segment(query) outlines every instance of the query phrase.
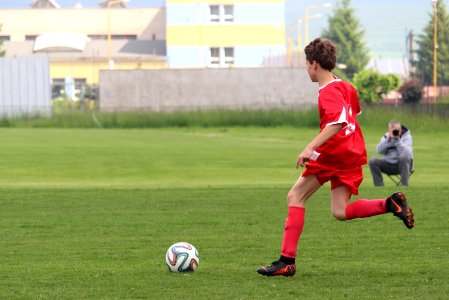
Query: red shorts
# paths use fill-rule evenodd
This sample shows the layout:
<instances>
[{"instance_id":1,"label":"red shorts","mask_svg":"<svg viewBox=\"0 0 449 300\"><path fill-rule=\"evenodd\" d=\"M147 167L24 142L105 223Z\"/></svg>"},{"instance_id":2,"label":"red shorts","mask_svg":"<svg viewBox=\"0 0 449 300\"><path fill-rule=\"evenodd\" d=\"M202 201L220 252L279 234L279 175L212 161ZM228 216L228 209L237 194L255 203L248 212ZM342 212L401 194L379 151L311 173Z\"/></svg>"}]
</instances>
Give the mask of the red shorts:
<instances>
[{"instance_id":1,"label":"red shorts","mask_svg":"<svg viewBox=\"0 0 449 300\"><path fill-rule=\"evenodd\" d=\"M350 169L345 169L343 170L325 166L313 162L306 165L306 168L301 175L305 177L311 174L315 175L320 184L322 185L328 181L332 182L331 183L331 190L343 185L348 187L352 195L358 195L358 189L363 180L363 170L362 166L358 166L354 168Z\"/></svg>"}]
</instances>

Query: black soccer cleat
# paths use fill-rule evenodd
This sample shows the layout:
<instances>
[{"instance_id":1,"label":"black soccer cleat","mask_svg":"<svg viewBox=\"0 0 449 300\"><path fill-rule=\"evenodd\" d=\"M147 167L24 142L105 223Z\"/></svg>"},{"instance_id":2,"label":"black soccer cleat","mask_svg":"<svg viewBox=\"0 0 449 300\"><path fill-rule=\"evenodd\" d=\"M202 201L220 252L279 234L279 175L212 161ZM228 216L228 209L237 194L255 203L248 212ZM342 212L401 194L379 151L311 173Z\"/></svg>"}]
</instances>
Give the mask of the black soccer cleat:
<instances>
[{"instance_id":1,"label":"black soccer cleat","mask_svg":"<svg viewBox=\"0 0 449 300\"><path fill-rule=\"evenodd\" d=\"M391 212L397 217L403 221L406 227L410 229L414 227L414 216L412 211L408 205L406 201L406 197L404 193L400 192L396 192L386 199L386 208L388 212Z\"/></svg>"},{"instance_id":2,"label":"black soccer cleat","mask_svg":"<svg viewBox=\"0 0 449 300\"><path fill-rule=\"evenodd\" d=\"M279 261L274 261L271 265L264 267L258 269L257 272L258 273L265 276L276 276L280 275L288 277L289 276L293 276L296 272L296 265L294 264L287 264L283 262Z\"/></svg>"}]
</instances>

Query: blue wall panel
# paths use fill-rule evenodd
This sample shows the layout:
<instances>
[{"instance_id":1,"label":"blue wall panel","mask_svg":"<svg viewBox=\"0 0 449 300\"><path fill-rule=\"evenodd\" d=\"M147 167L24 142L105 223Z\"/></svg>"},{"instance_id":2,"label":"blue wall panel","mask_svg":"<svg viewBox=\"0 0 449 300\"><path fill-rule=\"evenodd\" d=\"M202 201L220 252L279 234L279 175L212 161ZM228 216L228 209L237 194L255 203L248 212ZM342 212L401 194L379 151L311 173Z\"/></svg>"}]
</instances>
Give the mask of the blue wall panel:
<instances>
[{"instance_id":1,"label":"blue wall panel","mask_svg":"<svg viewBox=\"0 0 449 300\"><path fill-rule=\"evenodd\" d=\"M179 25L183 24L190 25L196 25L204 23L199 20L207 20L208 16L208 6L200 4L172 4L167 6L166 10L167 12L167 25Z\"/></svg>"},{"instance_id":2,"label":"blue wall panel","mask_svg":"<svg viewBox=\"0 0 449 300\"><path fill-rule=\"evenodd\" d=\"M272 46L268 45L264 46L241 46L235 47L235 67L260 67L266 57L280 55L285 54L285 46Z\"/></svg>"},{"instance_id":3,"label":"blue wall panel","mask_svg":"<svg viewBox=\"0 0 449 300\"><path fill-rule=\"evenodd\" d=\"M198 47L189 47L183 46L181 47L170 47L167 49L168 61L169 67L182 68L195 68L200 67L204 64L201 63L200 48Z\"/></svg>"},{"instance_id":4,"label":"blue wall panel","mask_svg":"<svg viewBox=\"0 0 449 300\"><path fill-rule=\"evenodd\" d=\"M262 3L260 4L236 4L234 7L235 22L233 23L240 24L285 24L285 12L283 3Z\"/></svg>"}]
</instances>

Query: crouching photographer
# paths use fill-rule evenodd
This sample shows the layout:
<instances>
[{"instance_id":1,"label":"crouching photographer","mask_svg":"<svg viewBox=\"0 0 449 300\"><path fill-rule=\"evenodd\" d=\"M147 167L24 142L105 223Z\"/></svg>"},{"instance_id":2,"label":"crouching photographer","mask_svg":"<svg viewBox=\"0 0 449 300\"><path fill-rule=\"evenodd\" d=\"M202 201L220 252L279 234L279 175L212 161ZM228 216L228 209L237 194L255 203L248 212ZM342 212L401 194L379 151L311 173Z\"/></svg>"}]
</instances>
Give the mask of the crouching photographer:
<instances>
[{"instance_id":1,"label":"crouching photographer","mask_svg":"<svg viewBox=\"0 0 449 300\"><path fill-rule=\"evenodd\" d=\"M382 138L376 149L377 153L381 154L383 158L372 158L368 161L373 179L374 186L384 186L382 173L389 175L400 175L400 184L406 186L409 184L409 177L413 168L413 158L412 137L409 129L396 120L389 121L388 131Z\"/></svg>"}]
</instances>

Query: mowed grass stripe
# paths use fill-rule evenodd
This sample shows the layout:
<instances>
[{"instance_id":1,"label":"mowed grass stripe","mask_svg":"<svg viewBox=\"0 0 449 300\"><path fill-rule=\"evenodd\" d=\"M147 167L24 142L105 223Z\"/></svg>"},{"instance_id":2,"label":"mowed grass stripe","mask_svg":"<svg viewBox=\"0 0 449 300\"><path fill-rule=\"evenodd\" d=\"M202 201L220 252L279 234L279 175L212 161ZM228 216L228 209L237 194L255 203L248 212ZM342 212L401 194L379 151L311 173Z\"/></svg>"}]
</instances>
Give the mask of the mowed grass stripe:
<instances>
[{"instance_id":1,"label":"mowed grass stripe","mask_svg":"<svg viewBox=\"0 0 449 300\"><path fill-rule=\"evenodd\" d=\"M175 129L115 130L58 129L0 129L3 143L0 149L0 187L25 187L84 188L88 187L121 188L172 188L236 186L244 187L291 186L302 170L294 170L297 155L316 133L314 129L283 128ZM446 144L447 137L443 131L432 133L414 133L416 171L411 180L412 184L427 185L432 186L447 183L446 174L449 169L449 149ZM369 128L364 128L369 158L375 155L375 147L383 133ZM364 186L371 186L371 176L366 165ZM387 178L386 185L391 185Z\"/></svg>"},{"instance_id":2,"label":"mowed grass stripe","mask_svg":"<svg viewBox=\"0 0 449 300\"><path fill-rule=\"evenodd\" d=\"M278 139L265 141L260 138L242 137L230 132L211 131L205 132L166 130L76 130L40 129L36 130L10 129L0 131L4 139L4 147L0 150L3 158L0 164L0 174L6 174L0 177L0 186L17 186L94 187L149 188L170 187L194 187L238 185L258 185L288 183L297 175L296 171L287 165L294 166L295 148L294 142Z\"/></svg>"}]
</instances>

